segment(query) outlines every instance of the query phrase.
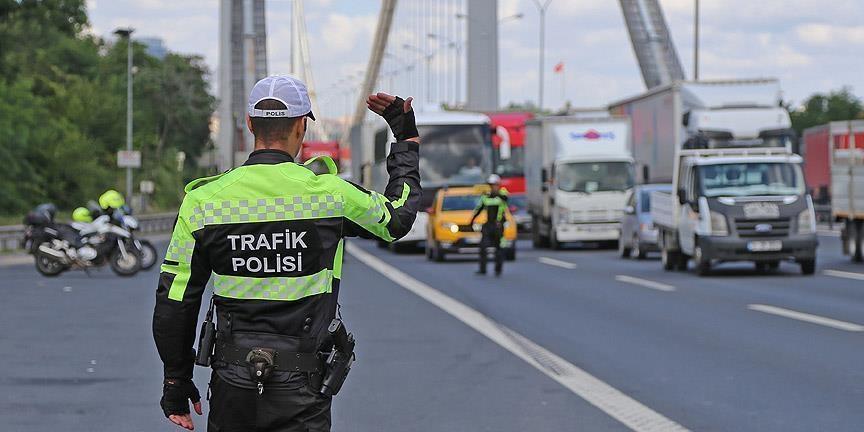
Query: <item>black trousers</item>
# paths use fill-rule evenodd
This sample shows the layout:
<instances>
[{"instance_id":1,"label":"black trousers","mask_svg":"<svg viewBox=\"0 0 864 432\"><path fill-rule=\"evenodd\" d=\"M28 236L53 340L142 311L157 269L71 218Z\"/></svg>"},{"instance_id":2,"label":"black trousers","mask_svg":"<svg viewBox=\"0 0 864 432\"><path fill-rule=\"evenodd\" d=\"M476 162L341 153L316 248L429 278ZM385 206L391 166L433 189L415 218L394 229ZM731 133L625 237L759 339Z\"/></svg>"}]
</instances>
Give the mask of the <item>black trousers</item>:
<instances>
[{"instance_id":1,"label":"black trousers","mask_svg":"<svg viewBox=\"0 0 864 432\"><path fill-rule=\"evenodd\" d=\"M326 398L311 390L308 385L293 389L265 388L263 393L259 396L257 390L233 386L218 377L214 372L211 376L208 424L207 432L329 432L331 425L331 398Z\"/></svg>"},{"instance_id":2,"label":"black trousers","mask_svg":"<svg viewBox=\"0 0 864 432\"><path fill-rule=\"evenodd\" d=\"M482 236L480 244L479 265L479 271L486 274L487 263L488 259L487 254L489 248L494 248L495 273L500 274L503 268L504 252L501 247L501 240L503 228L502 224L492 223L485 223L482 228Z\"/></svg>"}]
</instances>

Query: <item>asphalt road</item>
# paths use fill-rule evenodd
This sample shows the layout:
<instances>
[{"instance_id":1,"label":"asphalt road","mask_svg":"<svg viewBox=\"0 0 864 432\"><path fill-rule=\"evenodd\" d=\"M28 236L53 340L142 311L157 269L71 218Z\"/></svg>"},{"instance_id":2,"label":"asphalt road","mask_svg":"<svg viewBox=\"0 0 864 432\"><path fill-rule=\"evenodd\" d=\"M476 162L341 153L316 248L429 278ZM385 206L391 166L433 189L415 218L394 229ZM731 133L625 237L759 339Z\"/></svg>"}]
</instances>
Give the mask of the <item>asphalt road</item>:
<instances>
[{"instance_id":1,"label":"asphalt road","mask_svg":"<svg viewBox=\"0 0 864 432\"><path fill-rule=\"evenodd\" d=\"M334 431L627 431L622 406L635 416L630 430L661 430L665 427L639 422L639 413L652 413L691 430L744 431L859 431L864 423L864 372L860 366L864 353L864 267L840 256L836 238L822 237L817 275L803 278L795 265L783 264L775 274L758 274L748 265L724 265L713 276L701 278L692 273L663 272L658 261L622 261L613 250L574 248L563 251L532 250L521 242L517 262L507 263L503 277L473 275L477 261L469 257L433 264L418 254L392 254L358 239L359 255L347 254L342 292L343 315L358 340L358 360L344 389L334 403ZM77 271L54 279L41 278L31 265L0 266L0 352L5 366L0 373L0 429L7 431L172 431L159 410L161 367L149 332L157 270L123 280L104 270L89 276ZM207 370L198 369L195 376L202 393L206 388ZM408 276L384 276L387 266L402 270Z\"/></svg>"}]
</instances>

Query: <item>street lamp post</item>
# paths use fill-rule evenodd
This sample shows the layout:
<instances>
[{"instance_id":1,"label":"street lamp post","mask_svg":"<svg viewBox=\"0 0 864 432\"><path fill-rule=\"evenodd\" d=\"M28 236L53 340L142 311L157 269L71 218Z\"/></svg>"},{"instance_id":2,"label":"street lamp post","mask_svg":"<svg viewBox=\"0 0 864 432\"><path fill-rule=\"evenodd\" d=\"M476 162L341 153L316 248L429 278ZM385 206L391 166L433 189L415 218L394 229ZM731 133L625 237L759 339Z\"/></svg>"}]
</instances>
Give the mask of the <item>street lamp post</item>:
<instances>
[{"instance_id":1,"label":"street lamp post","mask_svg":"<svg viewBox=\"0 0 864 432\"><path fill-rule=\"evenodd\" d=\"M695 0L694 17L694 80L698 82L699 76L699 33L700 29L699 20L700 19L699 0Z\"/></svg>"},{"instance_id":2,"label":"street lamp post","mask_svg":"<svg viewBox=\"0 0 864 432\"><path fill-rule=\"evenodd\" d=\"M132 75L133 59L133 48L131 36L134 30L130 28L121 29L115 30L114 34L126 39L127 43L127 101L126 136L126 150L132 152L133 115L133 79ZM127 200L131 200L133 191L132 180L132 167L126 167L126 196Z\"/></svg>"},{"instance_id":3,"label":"street lamp post","mask_svg":"<svg viewBox=\"0 0 864 432\"><path fill-rule=\"evenodd\" d=\"M434 53L426 52L423 50L410 44L404 44L403 47L404 49L418 53L425 58L425 68L426 82L425 97L424 104L427 104L431 102L431 96L432 92L431 87L432 83L431 66L432 61L434 57Z\"/></svg>"},{"instance_id":4,"label":"street lamp post","mask_svg":"<svg viewBox=\"0 0 864 432\"><path fill-rule=\"evenodd\" d=\"M542 112L544 101L543 102L544 87L544 74L545 68L544 64L545 60L545 14L548 7L552 0L545 0L542 4L540 0L534 0L540 16L540 27L539 46L540 50L539 57L539 86L538 107Z\"/></svg>"}]
</instances>

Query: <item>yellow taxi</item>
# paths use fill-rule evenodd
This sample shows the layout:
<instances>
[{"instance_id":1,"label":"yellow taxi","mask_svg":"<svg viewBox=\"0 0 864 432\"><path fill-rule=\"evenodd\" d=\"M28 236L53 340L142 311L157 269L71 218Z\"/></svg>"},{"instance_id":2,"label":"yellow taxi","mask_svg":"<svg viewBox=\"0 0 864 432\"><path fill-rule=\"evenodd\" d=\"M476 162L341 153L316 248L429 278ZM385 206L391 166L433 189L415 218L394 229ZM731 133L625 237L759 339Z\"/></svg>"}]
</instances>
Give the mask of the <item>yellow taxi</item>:
<instances>
[{"instance_id":1,"label":"yellow taxi","mask_svg":"<svg viewBox=\"0 0 864 432\"><path fill-rule=\"evenodd\" d=\"M428 260L443 261L447 254L458 253L479 253L479 246L481 238L481 228L486 219L486 212L482 212L476 219L473 227L470 221L481 195L489 191L489 185L479 185L471 187L453 187L440 189L436 194L432 205L427 211L429 215L429 221L427 225L427 238L425 250ZM517 226L509 208L506 212L502 245L506 260L515 260L515 241L517 237Z\"/></svg>"}]
</instances>

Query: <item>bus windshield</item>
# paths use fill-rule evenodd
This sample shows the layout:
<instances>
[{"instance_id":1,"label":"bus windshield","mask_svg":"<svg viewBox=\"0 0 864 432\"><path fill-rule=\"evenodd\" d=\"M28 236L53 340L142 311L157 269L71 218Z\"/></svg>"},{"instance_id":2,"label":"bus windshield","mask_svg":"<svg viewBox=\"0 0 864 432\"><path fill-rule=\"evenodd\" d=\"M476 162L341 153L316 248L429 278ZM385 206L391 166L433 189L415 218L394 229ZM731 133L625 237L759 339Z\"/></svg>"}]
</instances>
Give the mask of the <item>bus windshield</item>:
<instances>
[{"instance_id":1,"label":"bus windshield","mask_svg":"<svg viewBox=\"0 0 864 432\"><path fill-rule=\"evenodd\" d=\"M583 162L578 163L566 163L556 167L556 182L559 189L566 192L583 192L587 193L609 191L624 191L632 187L634 183L632 164L625 162Z\"/></svg>"},{"instance_id":2,"label":"bus windshield","mask_svg":"<svg viewBox=\"0 0 864 432\"><path fill-rule=\"evenodd\" d=\"M697 179L699 183L700 195L705 197L771 195L800 195L804 193L804 180L799 164L778 162L764 163L751 163L737 163L697 166Z\"/></svg>"},{"instance_id":3,"label":"bus windshield","mask_svg":"<svg viewBox=\"0 0 864 432\"><path fill-rule=\"evenodd\" d=\"M422 150L420 154L420 174L424 186L439 186L447 184L475 184L484 182L486 176L490 171L488 150L491 145L490 140L489 129L487 125L420 125L418 130L422 138Z\"/></svg>"}]
</instances>

